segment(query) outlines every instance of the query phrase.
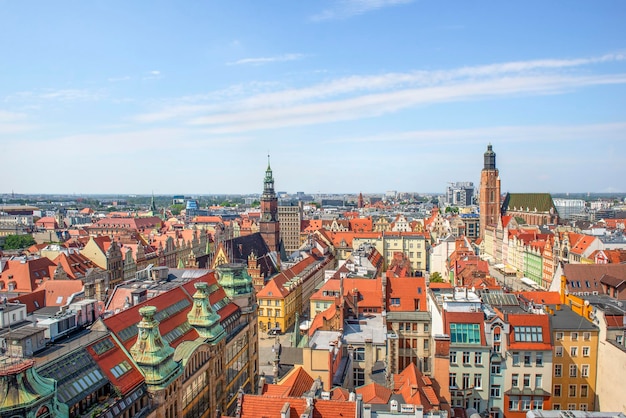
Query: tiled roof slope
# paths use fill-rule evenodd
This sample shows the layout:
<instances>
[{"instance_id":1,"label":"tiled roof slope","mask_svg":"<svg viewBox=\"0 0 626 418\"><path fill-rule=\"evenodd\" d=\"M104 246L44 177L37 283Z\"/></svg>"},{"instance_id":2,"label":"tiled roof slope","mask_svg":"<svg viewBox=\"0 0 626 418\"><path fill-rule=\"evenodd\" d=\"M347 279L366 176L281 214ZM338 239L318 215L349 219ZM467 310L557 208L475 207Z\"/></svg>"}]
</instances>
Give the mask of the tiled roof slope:
<instances>
[{"instance_id":1,"label":"tiled roof slope","mask_svg":"<svg viewBox=\"0 0 626 418\"><path fill-rule=\"evenodd\" d=\"M514 210L535 212L548 212L552 209L556 211L551 195L548 193L507 193L502 206L507 211L512 211Z\"/></svg>"}]
</instances>

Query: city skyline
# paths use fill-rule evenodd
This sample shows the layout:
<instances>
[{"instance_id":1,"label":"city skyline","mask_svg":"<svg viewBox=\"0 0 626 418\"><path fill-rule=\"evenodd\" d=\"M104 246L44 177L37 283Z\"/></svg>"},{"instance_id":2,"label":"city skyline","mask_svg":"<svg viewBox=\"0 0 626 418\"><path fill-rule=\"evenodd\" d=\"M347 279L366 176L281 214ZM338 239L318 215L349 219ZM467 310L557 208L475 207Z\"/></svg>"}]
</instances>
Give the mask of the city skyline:
<instances>
[{"instance_id":1,"label":"city skyline","mask_svg":"<svg viewBox=\"0 0 626 418\"><path fill-rule=\"evenodd\" d=\"M3 178L0 193L133 194L247 194L260 192L269 151L277 190L317 193L445 192L447 182L472 181L477 186L487 144L492 142L504 192L624 192L626 137L626 29L623 24L626 7L622 2L527 2L512 5L486 1L473 4L401 0L343 0L316 2L240 2L236 8L222 4L154 2L150 4L117 2L39 4L37 15L25 2L0 2L1 45L5 56L0 68L4 82L0 87L0 150Z\"/></svg>"}]
</instances>

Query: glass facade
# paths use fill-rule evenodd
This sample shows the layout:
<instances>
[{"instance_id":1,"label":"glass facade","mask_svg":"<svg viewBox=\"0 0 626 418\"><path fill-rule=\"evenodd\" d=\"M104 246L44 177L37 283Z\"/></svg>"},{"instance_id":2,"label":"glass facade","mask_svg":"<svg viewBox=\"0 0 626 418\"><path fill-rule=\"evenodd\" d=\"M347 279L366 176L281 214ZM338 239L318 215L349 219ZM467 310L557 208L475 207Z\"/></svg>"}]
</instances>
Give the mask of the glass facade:
<instances>
[{"instance_id":1,"label":"glass facade","mask_svg":"<svg viewBox=\"0 0 626 418\"><path fill-rule=\"evenodd\" d=\"M480 331L480 324L456 323L450 323L450 333L451 343L474 344L481 344Z\"/></svg>"}]
</instances>

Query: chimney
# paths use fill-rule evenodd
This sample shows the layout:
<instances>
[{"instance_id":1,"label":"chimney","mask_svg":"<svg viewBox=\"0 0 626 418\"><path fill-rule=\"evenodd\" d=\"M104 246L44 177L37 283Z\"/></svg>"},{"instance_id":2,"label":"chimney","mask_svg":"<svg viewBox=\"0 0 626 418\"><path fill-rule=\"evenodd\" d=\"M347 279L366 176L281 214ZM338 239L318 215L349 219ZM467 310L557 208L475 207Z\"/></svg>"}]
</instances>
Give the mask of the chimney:
<instances>
[{"instance_id":1,"label":"chimney","mask_svg":"<svg viewBox=\"0 0 626 418\"><path fill-rule=\"evenodd\" d=\"M365 338L365 348L364 353L365 359L365 384L371 383L371 379L370 377L372 373L373 369L374 351L372 340L371 338Z\"/></svg>"},{"instance_id":2,"label":"chimney","mask_svg":"<svg viewBox=\"0 0 626 418\"><path fill-rule=\"evenodd\" d=\"M372 416L372 408L370 404L364 404L363 407L363 413L362 418L371 418ZM358 412L357 413L358 415Z\"/></svg>"},{"instance_id":3,"label":"chimney","mask_svg":"<svg viewBox=\"0 0 626 418\"><path fill-rule=\"evenodd\" d=\"M415 413L414 418L424 418L424 416L423 405L415 405Z\"/></svg>"},{"instance_id":4,"label":"chimney","mask_svg":"<svg viewBox=\"0 0 626 418\"><path fill-rule=\"evenodd\" d=\"M433 376L440 386L440 395L448 404L451 400L449 386L449 367L450 337L447 335L434 335L435 345L435 354L433 370Z\"/></svg>"},{"instance_id":5,"label":"chimney","mask_svg":"<svg viewBox=\"0 0 626 418\"><path fill-rule=\"evenodd\" d=\"M263 389L266 383L265 371L262 371L259 377L258 392L259 396L263 394Z\"/></svg>"},{"instance_id":6,"label":"chimney","mask_svg":"<svg viewBox=\"0 0 626 418\"><path fill-rule=\"evenodd\" d=\"M283 406L280 413L281 413L281 418L290 418L290 405L287 401Z\"/></svg>"}]
</instances>

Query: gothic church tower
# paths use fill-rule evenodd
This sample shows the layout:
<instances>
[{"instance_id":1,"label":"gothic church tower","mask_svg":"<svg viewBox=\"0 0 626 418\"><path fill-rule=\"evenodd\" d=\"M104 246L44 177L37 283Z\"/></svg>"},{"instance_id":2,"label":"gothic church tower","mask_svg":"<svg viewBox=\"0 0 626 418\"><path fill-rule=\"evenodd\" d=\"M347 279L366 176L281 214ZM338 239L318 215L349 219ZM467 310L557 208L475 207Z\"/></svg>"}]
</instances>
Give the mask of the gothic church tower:
<instances>
[{"instance_id":1,"label":"gothic church tower","mask_svg":"<svg viewBox=\"0 0 626 418\"><path fill-rule=\"evenodd\" d=\"M274 190L274 183L273 174L271 169L268 154L268 165L264 180L264 188L260 203L261 212L260 225L260 233L271 251L279 252L280 243L280 230L278 216L278 200Z\"/></svg>"},{"instance_id":2,"label":"gothic church tower","mask_svg":"<svg viewBox=\"0 0 626 418\"><path fill-rule=\"evenodd\" d=\"M485 230L488 225L497 225L500 214L500 209L501 205L500 198L501 188L500 183L499 172L496 166L496 155L492 148L492 144L488 144L487 150L484 154L484 167L481 172L480 189L480 238L484 240L485 234Z\"/></svg>"}]
</instances>

